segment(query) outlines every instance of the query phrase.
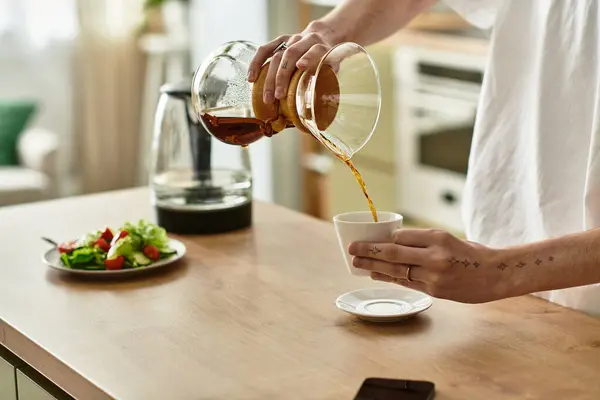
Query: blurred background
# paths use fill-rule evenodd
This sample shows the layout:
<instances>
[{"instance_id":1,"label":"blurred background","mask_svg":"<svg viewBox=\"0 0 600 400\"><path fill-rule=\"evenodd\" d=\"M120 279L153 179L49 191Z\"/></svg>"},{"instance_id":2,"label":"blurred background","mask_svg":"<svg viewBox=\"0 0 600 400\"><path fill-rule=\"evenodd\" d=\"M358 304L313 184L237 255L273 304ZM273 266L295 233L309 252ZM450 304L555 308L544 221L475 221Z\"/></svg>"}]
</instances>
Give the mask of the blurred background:
<instances>
[{"instance_id":1,"label":"blurred background","mask_svg":"<svg viewBox=\"0 0 600 400\"><path fill-rule=\"evenodd\" d=\"M153 119L161 84L188 78L206 55L225 41L242 39L262 43L280 34L298 32L310 21L327 13L338 1L331 0L0 0L0 207L48 199L147 185ZM438 226L461 233L460 206L474 122L490 33L473 29L441 2L391 39L369 48L380 71L384 99L379 125L369 144L354 158L378 210L400 211L417 226ZM367 209L367 204L350 170L307 137L292 129L251 145L255 199L271 201L326 220L340 212Z\"/></svg>"}]
</instances>

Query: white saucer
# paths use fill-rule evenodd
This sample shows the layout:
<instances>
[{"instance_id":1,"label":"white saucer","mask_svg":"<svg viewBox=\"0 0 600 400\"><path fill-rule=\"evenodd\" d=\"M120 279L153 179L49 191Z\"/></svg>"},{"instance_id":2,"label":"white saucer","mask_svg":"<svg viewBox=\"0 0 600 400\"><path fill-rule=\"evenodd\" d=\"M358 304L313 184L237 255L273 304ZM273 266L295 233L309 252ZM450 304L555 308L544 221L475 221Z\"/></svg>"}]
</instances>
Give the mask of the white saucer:
<instances>
[{"instance_id":1,"label":"white saucer","mask_svg":"<svg viewBox=\"0 0 600 400\"><path fill-rule=\"evenodd\" d=\"M406 288L399 287L395 288L378 288L360 289L343 294L336 299L336 306L343 311L347 312L356 316L361 319L373 322L396 322L416 315L430 308L433 302L431 297L423 293Z\"/></svg>"}]
</instances>

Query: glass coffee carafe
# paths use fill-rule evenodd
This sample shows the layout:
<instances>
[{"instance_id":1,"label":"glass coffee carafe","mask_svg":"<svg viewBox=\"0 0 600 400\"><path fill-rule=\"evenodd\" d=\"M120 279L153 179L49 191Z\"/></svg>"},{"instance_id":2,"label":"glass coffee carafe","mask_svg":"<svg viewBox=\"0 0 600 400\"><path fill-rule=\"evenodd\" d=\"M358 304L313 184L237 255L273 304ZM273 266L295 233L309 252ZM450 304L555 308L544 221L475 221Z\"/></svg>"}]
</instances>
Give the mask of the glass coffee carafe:
<instances>
[{"instance_id":1,"label":"glass coffee carafe","mask_svg":"<svg viewBox=\"0 0 600 400\"><path fill-rule=\"evenodd\" d=\"M294 70L285 98L270 105L263 103L264 84L269 66L269 60L262 67L255 83L247 82L248 66L258 49L258 45L244 41L233 41L225 44L210 55L197 70L192 80L192 101L197 117L209 133L218 140L231 145L247 146L265 136L269 137L289 127L295 127L304 132L309 133L341 159L348 160L368 142L376 126L381 106L381 92L378 73L373 61L365 49L354 43L343 43L333 48L323 57L318 65L308 70Z\"/></svg>"}]
</instances>

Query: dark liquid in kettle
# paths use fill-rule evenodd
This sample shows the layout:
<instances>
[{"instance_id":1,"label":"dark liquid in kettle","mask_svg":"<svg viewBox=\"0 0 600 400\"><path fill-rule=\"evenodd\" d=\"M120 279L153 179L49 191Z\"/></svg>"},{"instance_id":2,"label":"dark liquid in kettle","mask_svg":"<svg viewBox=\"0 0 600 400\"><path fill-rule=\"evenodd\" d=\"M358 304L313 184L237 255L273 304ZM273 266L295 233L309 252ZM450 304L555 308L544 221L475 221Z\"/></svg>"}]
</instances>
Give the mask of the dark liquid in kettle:
<instances>
[{"instance_id":1,"label":"dark liquid in kettle","mask_svg":"<svg viewBox=\"0 0 600 400\"><path fill-rule=\"evenodd\" d=\"M156 207L157 218L160 225L164 227L168 232L178 234L193 234L198 235L223 233L248 227L252 224L252 202L248 202L237 206L214 210L197 212L187 211L161 206Z\"/></svg>"}]
</instances>

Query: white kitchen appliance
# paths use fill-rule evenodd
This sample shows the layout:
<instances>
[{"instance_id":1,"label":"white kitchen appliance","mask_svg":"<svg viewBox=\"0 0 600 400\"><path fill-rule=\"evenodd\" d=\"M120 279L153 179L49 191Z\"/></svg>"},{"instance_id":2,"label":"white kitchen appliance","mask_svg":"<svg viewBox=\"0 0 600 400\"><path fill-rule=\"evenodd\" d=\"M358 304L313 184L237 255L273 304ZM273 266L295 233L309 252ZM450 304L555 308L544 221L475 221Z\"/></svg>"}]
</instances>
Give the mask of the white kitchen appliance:
<instances>
[{"instance_id":1,"label":"white kitchen appliance","mask_svg":"<svg viewBox=\"0 0 600 400\"><path fill-rule=\"evenodd\" d=\"M486 61L485 56L414 47L401 47L395 54L396 88L398 108L396 120L397 144L397 172L398 208L406 216L447 229L464 232L461 213L462 193L464 188L473 129Z\"/></svg>"}]
</instances>

